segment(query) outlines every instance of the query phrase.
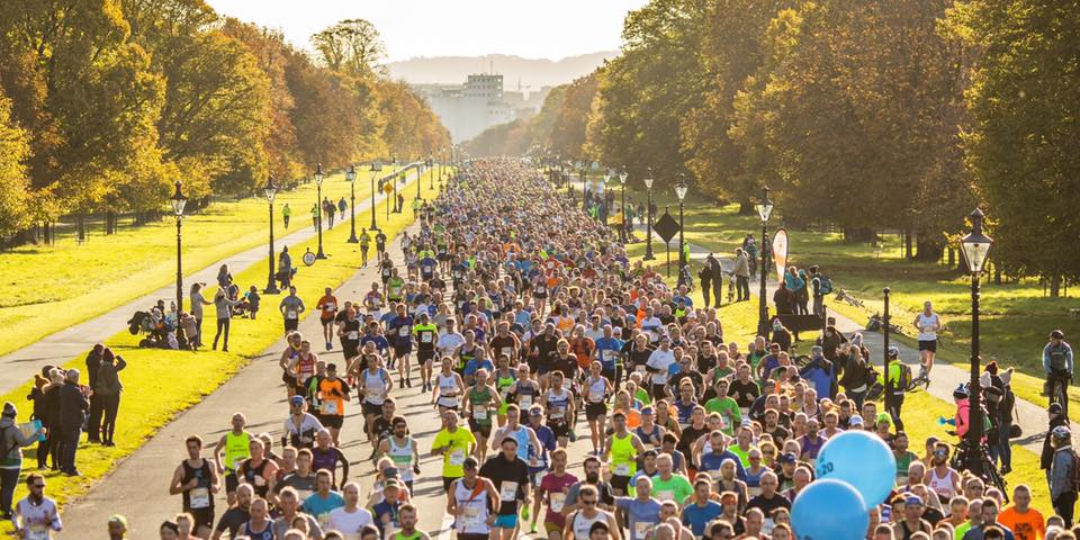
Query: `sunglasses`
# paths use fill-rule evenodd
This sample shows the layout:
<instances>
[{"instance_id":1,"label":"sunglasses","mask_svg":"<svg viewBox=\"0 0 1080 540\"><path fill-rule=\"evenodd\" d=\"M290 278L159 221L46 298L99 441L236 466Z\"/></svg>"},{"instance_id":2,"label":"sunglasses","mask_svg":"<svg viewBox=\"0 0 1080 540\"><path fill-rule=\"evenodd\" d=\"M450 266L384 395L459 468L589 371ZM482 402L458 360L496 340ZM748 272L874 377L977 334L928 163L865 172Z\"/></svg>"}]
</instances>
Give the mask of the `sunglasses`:
<instances>
[{"instance_id":1,"label":"sunglasses","mask_svg":"<svg viewBox=\"0 0 1080 540\"><path fill-rule=\"evenodd\" d=\"M583 504L588 505L595 505L597 504L597 500L584 500L583 498L582 502Z\"/></svg>"},{"instance_id":2,"label":"sunglasses","mask_svg":"<svg viewBox=\"0 0 1080 540\"><path fill-rule=\"evenodd\" d=\"M43 489L46 487L45 484L35 484L30 487L38 489Z\"/></svg>"}]
</instances>

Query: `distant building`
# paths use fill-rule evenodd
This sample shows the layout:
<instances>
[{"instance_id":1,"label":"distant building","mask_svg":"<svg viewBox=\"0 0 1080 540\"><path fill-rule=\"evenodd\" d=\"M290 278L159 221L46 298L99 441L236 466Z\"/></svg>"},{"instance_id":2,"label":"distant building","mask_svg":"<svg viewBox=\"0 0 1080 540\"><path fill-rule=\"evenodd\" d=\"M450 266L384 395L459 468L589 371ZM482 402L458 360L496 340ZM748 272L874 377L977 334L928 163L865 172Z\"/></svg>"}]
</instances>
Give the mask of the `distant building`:
<instances>
[{"instance_id":1,"label":"distant building","mask_svg":"<svg viewBox=\"0 0 1080 540\"><path fill-rule=\"evenodd\" d=\"M424 98L450 132L454 143L471 139L490 127L535 114L542 104L546 91L525 94L521 91L504 92L503 76L499 74L472 74L463 85L419 84L412 86Z\"/></svg>"}]
</instances>

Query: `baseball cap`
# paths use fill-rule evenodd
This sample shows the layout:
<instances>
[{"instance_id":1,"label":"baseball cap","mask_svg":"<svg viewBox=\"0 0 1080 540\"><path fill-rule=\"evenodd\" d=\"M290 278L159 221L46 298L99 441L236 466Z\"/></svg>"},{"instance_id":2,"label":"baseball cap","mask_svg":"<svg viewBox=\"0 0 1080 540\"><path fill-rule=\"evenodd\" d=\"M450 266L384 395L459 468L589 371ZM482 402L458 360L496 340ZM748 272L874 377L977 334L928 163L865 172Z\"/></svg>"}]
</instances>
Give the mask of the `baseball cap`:
<instances>
[{"instance_id":1,"label":"baseball cap","mask_svg":"<svg viewBox=\"0 0 1080 540\"><path fill-rule=\"evenodd\" d=\"M654 408L651 406L646 406L641 409L640 414L644 416L645 415L653 415L654 413Z\"/></svg>"},{"instance_id":2,"label":"baseball cap","mask_svg":"<svg viewBox=\"0 0 1080 540\"><path fill-rule=\"evenodd\" d=\"M305 403L305 399L301 396L293 396L290 400L290 404L293 406L301 406Z\"/></svg>"},{"instance_id":3,"label":"baseball cap","mask_svg":"<svg viewBox=\"0 0 1080 540\"><path fill-rule=\"evenodd\" d=\"M115 523L123 526L126 530L127 526L127 522L126 518L122 515L118 514L114 514L109 518L108 523L111 524Z\"/></svg>"},{"instance_id":4,"label":"baseball cap","mask_svg":"<svg viewBox=\"0 0 1080 540\"><path fill-rule=\"evenodd\" d=\"M783 464L784 463L796 463L797 458L795 454L791 452L787 452L781 456L778 461Z\"/></svg>"},{"instance_id":5,"label":"baseball cap","mask_svg":"<svg viewBox=\"0 0 1080 540\"><path fill-rule=\"evenodd\" d=\"M1048 412L1052 414L1063 414L1063 409L1060 403L1052 403L1048 408Z\"/></svg>"},{"instance_id":6,"label":"baseball cap","mask_svg":"<svg viewBox=\"0 0 1080 540\"><path fill-rule=\"evenodd\" d=\"M399 476L399 472L398 468L394 467L388 467L382 471L383 476L387 479L397 479Z\"/></svg>"},{"instance_id":7,"label":"baseball cap","mask_svg":"<svg viewBox=\"0 0 1080 540\"><path fill-rule=\"evenodd\" d=\"M864 422L862 417L858 415L855 415L850 418L849 424L852 426L863 426Z\"/></svg>"},{"instance_id":8,"label":"baseball cap","mask_svg":"<svg viewBox=\"0 0 1080 540\"><path fill-rule=\"evenodd\" d=\"M531 406L528 411L531 416L541 416L543 415L543 411L541 407L539 406Z\"/></svg>"},{"instance_id":9,"label":"baseball cap","mask_svg":"<svg viewBox=\"0 0 1080 540\"><path fill-rule=\"evenodd\" d=\"M911 493L906 496L904 500L905 504L916 504L923 507L923 501L921 497L915 494Z\"/></svg>"}]
</instances>

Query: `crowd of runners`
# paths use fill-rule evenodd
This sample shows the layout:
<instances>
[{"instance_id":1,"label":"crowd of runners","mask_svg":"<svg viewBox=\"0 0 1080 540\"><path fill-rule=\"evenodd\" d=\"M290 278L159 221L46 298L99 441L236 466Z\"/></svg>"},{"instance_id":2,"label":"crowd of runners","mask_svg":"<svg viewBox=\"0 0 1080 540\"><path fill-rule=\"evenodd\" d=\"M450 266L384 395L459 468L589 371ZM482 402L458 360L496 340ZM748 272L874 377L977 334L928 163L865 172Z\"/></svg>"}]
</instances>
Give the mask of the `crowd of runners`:
<instances>
[{"instance_id":1,"label":"crowd of runners","mask_svg":"<svg viewBox=\"0 0 1080 540\"><path fill-rule=\"evenodd\" d=\"M1047 480L1059 515L1045 518L1030 506L1031 490L1022 484L1007 492L949 464L953 449L946 440L910 441L900 422L901 392L880 407L866 395L876 376L861 336L844 336L831 327L800 363L790 344L759 337L748 345L726 340L717 309L697 305L685 288L671 289L657 273L629 259L616 232L553 193L535 169L517 160L473 161L458 172L435 201L418 208L419 233L402 237L403 262L395 263L382 237L374 259L379 277L361 297L342 301L329 288L315 307L323 330L316 337L296 331L303 305L293 292L280 303L288 344L278 361L289 409L281 438L251 430L243 413L231 415L231 429L215 441L193 435L185 441L188 458L173 469L167 491L180 497L179 514L160 525L161 539L350 540L427 540L428 533L417 529L420 512L445 512L459 540L512 540L524 535L552 540L792 539L792 502L815 478L815 460L826 441L847 430L865 430L889 444L896 459L896 487L885 503L870 510L870 525L862 536L874 540L1069 539L1076 490L1067 423L1050 432ZM46 540L62 523L39 474L26 479L32 495L17 504L14 521L25 539ZM437 414L442 427L424 448L410 430L415 414ZM430 399L430 412L404 414L398 401L418 395ZM442 477L438 496L425 494L426 505L414 490L420 479ZM127 519L117 514L106 521L111 538L125 538ZM341 447L364 444L369 462L350 462ZM941 326L929 307L918 323L927 336ZM932 345L922 344L924 366L932 365ZM421 459L429 455L439 459L422 470Z\"/></svg>"}]
</instances>

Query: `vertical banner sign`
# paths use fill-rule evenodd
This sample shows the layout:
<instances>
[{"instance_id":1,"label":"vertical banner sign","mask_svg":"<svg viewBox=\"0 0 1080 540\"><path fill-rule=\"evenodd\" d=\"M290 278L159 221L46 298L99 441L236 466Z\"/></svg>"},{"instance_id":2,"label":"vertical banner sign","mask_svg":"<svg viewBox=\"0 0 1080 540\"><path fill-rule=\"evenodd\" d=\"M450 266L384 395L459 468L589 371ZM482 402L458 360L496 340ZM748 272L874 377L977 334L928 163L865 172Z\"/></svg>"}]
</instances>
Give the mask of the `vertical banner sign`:
<instances>
[{"instance_id":1,"label":"vertical banner sign","mask_svg":"<svg viewBox=\"0 0 1080 540\"><path fill-rule=\"evenodd\" d=\"M773 236L772 247L772 254L776 268L778 281L783 280L788 254L788 236L785 229L778 229Z\"/></svg>"}]
</instances>

